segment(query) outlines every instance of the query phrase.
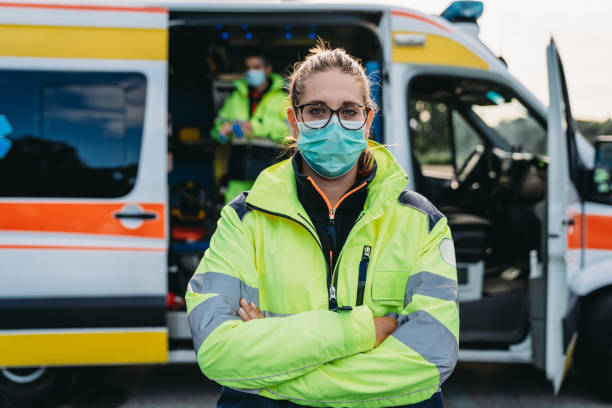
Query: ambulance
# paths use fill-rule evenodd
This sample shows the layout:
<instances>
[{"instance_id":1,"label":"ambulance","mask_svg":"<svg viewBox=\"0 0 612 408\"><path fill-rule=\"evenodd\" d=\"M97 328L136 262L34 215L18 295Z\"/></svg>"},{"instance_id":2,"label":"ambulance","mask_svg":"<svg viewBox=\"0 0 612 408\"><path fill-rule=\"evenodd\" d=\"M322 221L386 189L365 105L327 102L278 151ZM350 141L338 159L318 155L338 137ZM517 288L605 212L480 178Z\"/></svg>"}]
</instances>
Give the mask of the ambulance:
<instances>
[{"instance_id":1,"label":"ambulance","mask_svg":"<svg viewBox=\"0 0 612 408\"><path fill-rule=\"evenodd\" d=\"M403 7L401 2L287 1L70 1L0 1L0 406L27 406L66 388L82 366L187 363L196 362L183 300L186 283L206 249L223 201L219 186L224 182L219 164L231 148L211 141L209 134L216 112L232 88L232 80L243 75L242 58L250 52L264 53L281 73L305 55L318 36L360 58L373 81L372 91L380 108L371 136L387 146L410 176L411 186L434 202L448 218L454 238L460 287L460 361L529 363L542 370L558 392L570 362L598 393L612 397L612 179L612 137L602 137L592 146L576 130L559 52L553 39L546 51L550 103L547 107L508 72L506 64L479 40L477 20L482 12L481 2L455 2L439 17Z\"/></svg>"}]
</instances>

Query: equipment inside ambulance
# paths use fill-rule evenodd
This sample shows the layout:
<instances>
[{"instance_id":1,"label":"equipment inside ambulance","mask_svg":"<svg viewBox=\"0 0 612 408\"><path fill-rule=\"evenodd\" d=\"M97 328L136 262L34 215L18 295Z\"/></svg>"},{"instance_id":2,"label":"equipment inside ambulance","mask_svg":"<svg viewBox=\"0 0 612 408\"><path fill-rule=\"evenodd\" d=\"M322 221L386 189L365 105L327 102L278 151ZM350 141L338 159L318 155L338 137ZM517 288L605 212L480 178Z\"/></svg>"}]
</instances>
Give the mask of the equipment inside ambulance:
<instances>
[{"instance_id":1,"label":"equipment inside ambulance","mask_svg":"<svg viewBox=\"0 0 612 408\"><path fill-rule=\"evenodd\" d=\"M547 48L550 107L546 107L509 73L505 63L479 41L477 20L483 10L474 2L457 2L439 17L387 4L356 5L345 2L217 2L167 3L151 0L148 7L121 8L127 4L89 7L72 2L66 9L42 5L0 4L0 40L0 115L5 115L13 131L0 136L0 146L10 144L0 164L0 195L0 275L0 350L13 350L0 356L0 391L35 399L32 389L62 389L68 370L54 367L108 364L193 363L195 358L183 300L186 283L207 247L225 197L217 190L229 149L209 138L216 115L234 89L233 80L244 75L244 57L257 49L281 72L305 54L318 36L360 58L374 83L372 94L380 109L372 126L372 139L386 144L410 177L412 188L430 198L447 216L454 238L460 287L460 360L534 364L559 388L573 349L580 376L602 395L612 391L612 350L603 339L612 337L612 262L610 181L609 138L601 137L595 149L576 132L562 69L554 42Z\"/></svg>"}]
</instances>

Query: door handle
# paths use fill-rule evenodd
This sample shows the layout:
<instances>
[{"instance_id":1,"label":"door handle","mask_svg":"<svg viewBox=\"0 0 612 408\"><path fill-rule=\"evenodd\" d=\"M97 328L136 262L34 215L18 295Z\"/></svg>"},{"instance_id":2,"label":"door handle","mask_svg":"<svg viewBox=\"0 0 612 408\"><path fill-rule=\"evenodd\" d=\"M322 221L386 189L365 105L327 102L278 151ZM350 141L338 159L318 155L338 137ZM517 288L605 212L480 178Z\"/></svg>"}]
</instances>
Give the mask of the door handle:
<instances>
[{"instance_id":1,"label":"door handle","mask_svg":"<svg viewBox=\"0 0 612 408\"><path fill-rule=\"evenodd\" d=\"M575 219L573 218L568 218L570 219L563 220L562 225L573 226L575 225Z\"/></svg>"},{"instance_id":2,"label":"door handle","mask_svg":"<svg viewBox=\"0 0 612 408\"><path fill-rule=\"evenodd\" d=\"M115 214L114 212L114 217L118 219L129 219L148 220L152 220L156 218L158 218L157 217L156 213L149 212L131 213L126 213L116 212Z\"/></svg>"}]
</instances>

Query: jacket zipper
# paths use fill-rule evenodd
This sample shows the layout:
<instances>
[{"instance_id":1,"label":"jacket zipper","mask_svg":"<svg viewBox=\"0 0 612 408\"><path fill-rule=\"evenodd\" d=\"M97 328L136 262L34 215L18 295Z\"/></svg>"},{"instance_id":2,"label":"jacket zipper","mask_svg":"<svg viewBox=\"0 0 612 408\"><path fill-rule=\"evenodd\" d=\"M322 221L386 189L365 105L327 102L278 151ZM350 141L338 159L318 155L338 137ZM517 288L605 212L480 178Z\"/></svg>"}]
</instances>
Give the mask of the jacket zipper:
<instances>
[{"instance_id":1,"label":"jacket zipper","mask_svg":"<svg viewBox=\"0 0 612 408\"><path fill-rule=\"evenodd\" d=\"M361 261L359 265L358 289L357 291L356 306L363 305L363 298L365 287L365 283L367 276L367 270L369 263L371 251L371 246L365 246L363 248ZM336 267L334 273L334 278L331 287L335 296L336 291L338 276L337 278ZM343 252L341 252L337 261L336 266L340 263L340 261Z\"/></svg>"},{"instance_id":2,"label":"jacket zipper","mask_svg":"<svg viewBox=\"0 0 612 408\"><path fill-rule=\"evenodd\" d=\"M342 201L356 191L357 191L367 184L365 181L358 186L344 194L337 203L335 207L332 207L328 199L320 188L316 184L312 178L308 177L307 179L309 180L313 187L321 196L328 207L329 215L327 229L328 236L330 240L330 248L328 265L330 273L328 279L329 309L337 309L338 306L337 301L337 274L334 274L333 259L333 254L336 249L336 234L334 222L335 220L335 213Z\"/></svg>"},{"instance_id":3,"label":"jacket zipper","mask_svg":"<svg viewBox=\"0 0 612 408\"><path fill-rule=\"evenodd\" d=\"M359 272L357 292L356 303L357 307L358 306L363 304L363 300L366 280L367 276L367 271L370 258L371 250L371 246L365 246L363 248L361 261L359 265Z\"/></svg>"},{"instance_id":4,"label":"jacket zipper","mask_svg":"<svg viewBox=\"0 0 612 408\"><path fill-rule=\"evenodd\" d=\"M336 267L334 269L334 279L332 285L330 285L334 287L334 292L335 294L335 289L337 286L337 279L338 281L337 273L337 269L341 259L344 252L344 248L343 247L338 256L338 259L336 263ZM346 242L348 242L350 237L353 235L353 232L359 221L365 216L366 212L362 211L358 217L352 229L347 238Z\"/></svg>"}]
</instances>

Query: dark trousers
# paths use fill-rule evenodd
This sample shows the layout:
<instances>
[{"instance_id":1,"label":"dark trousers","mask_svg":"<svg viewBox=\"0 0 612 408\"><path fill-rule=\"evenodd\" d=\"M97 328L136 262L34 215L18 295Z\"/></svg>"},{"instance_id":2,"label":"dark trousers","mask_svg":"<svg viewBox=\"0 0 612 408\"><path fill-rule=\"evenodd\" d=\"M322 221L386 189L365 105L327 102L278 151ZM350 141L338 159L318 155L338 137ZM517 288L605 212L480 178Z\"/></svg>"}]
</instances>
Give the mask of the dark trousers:
<instances>
[{"instance_id":1,"label":"dark trousers","mask_svg":"<svg viewBox=\"0 0 612 408\"><path fill-rule=\"evenodd\" d=\"M227 172L229 180L247 180L254 181L263 170L279 161L280 155L280 149L265 146L249 145L232 145L230 155Z\"/></svg>"},{"instance_id":2,"label":"dark trousers","mask_svg":"<svg viewBox=\"0 0 612 408\"><path fill-rule=\"evenodd\" d=\"M286 400L274 400L264 397L234 390L230 388L223 387L221 395L217 403L217 408L286 408L305 407L302 405L298 405ZM429 399L416 404L407 405L395 408L443 408L441 392L437 392Z\"/></svg>"}]
</instances>

